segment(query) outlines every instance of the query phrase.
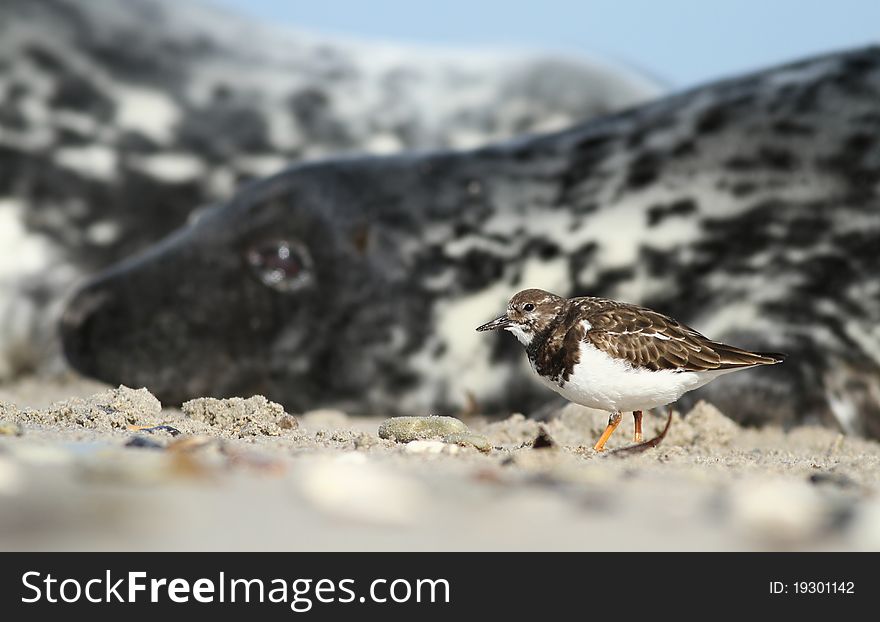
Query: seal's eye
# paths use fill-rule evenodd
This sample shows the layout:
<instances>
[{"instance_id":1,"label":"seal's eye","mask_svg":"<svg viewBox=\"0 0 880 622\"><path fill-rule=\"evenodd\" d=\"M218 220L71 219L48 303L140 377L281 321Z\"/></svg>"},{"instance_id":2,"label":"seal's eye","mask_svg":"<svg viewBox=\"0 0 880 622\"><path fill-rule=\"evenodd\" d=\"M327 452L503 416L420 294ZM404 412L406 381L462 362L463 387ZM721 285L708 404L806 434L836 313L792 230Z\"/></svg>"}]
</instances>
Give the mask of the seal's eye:
<instances>
[{"instance_id":1,"label":"seal's eye","mask_svg":"<svg viewBox=\"0 0 880 622\"><path fill-rule=\"evenodd\" d=\"M522 306L523 311L527 312L531 312L535 310L535 305L531 303L527 303Z\"/></svg>"},{"instance_id":2,"label":"seal's eye","mask_svg":"<svg viewBox=\"0 0 880 622\"><path fill-rule=\"evenodd\" d=\"M257 278L264 284L281 292L288 293L298 290L311 283L313 278L312 269L312 262L307 250L301 244L288 240L271 240L257 243L249 247L245 253L245 260Z\"/></svg>"}]
</instances>

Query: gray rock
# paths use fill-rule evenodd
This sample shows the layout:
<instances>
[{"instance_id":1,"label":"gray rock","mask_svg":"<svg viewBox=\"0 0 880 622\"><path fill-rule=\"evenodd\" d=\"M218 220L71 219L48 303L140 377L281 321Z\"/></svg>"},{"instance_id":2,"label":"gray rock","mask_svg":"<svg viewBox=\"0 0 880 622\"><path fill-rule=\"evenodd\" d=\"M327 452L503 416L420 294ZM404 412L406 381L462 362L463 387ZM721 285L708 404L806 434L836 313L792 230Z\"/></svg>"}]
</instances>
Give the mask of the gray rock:
<instances>
[{"instance_id":1,"label":"gray rock","mask_svg":"<svg viewBox=\"0 0 880 622\"><path fill-rule=\"evenodd\" d=\"M403 443L415 440L438 439L443 440L454 434L468 435L469 431L466 425L458 419L451 416L429 416L397 417L385 420L379 427L378 433L381 438Z\"/></svg>"}]
</instances>

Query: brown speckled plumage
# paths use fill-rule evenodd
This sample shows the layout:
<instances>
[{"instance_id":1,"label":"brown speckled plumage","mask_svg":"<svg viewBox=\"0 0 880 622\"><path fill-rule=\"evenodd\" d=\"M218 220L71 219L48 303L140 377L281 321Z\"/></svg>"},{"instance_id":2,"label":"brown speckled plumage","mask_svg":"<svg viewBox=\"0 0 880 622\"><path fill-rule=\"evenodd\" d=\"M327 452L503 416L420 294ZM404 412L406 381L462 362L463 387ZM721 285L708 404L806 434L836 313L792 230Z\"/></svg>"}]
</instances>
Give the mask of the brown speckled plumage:
<instances>
[{"instance_id":1,"label":"brown speckled plumage","mask_svg":"<svg viewBox=\"0 0 880 622\"><path fill-rule=\"evenodd\" d=\"M602 298L586 297L566 299L542 290L530 289L519 292L511 298L505 315L479 327L478 331L502 329L512 332L525 347L533 368L545 384L568 399L586 406L604 409L610 413L608 425L594 447L599 452L620 423L622 410L632 411L634 419L634 441L638 447L653 447L663 439L665 431L655 439L643 444L642 429L643 410L672 403L689 391L700 387L725 372L782 362L784 355L751 352L711 340L693 329L667 316L643 307Z\"/></svg>"},{"instance_id":2,"label":"brown speckled plumage","mask_svg":"<svg viewBox=\"0 0 880 622\"><path fill-rule=\"evenodd\" d=\"M729 369L777 363L785 357L781 354L752 352L711 340L695 330L661 313L639 306L598 297L582 297L565 299L542 290L531 289L520 292L512 298L508 310L510 320L526 321L523 305L532 304L537 308L530 324L535 336L526 351L537 372L554 380L567 381L579 359L581 341L585 341L614 358L624 360L634 367L652 370L705 371Z\"/></svg>"}]
</instances>

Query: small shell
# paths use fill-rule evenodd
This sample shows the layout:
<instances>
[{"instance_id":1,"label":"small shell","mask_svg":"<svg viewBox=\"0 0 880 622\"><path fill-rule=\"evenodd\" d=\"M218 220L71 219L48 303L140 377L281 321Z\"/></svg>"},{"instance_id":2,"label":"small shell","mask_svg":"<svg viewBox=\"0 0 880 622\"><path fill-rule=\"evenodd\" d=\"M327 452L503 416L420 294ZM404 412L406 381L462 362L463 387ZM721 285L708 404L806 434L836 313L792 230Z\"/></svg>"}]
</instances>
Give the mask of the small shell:
<instances>
[{"instance_id":1,"label":"small shell","mask_svg":"<svg viewBox=\"0 0 880 622\"><path fill-rule=\"evenodd\" d=\"M181 434L180 430L169 425L157 425L153 426L147 425L128 425L127 428L130 431L146 432L151 434L157 432L166 432L175 437Z\"/></svg>"}]
</instances>

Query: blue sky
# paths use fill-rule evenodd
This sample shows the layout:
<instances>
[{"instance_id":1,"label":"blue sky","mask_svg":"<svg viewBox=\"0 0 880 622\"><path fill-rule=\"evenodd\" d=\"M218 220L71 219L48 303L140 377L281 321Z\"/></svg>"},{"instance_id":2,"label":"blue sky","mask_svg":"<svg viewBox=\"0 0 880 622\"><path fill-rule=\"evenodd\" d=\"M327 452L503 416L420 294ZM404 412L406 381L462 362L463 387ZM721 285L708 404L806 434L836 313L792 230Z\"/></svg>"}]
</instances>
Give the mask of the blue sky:
<instances>
[{"instance_id":1,"label":"blue sky","mask_svg":"<svg viewBox=\"0 0 880 622\"><path fill-rule=\"evenodd\" d=\"M684 0L627 1L623 0L549 0L522 2L515 0L446 0L429 3L403 0L207 0L259 17L320 32L355 35L360 38L442 45L511 46L600 55L638 67L674 86L686 86L710 79L824 51L880 41L880 0L742 0L738 1Z\"/></svg>"}]
</instances>

